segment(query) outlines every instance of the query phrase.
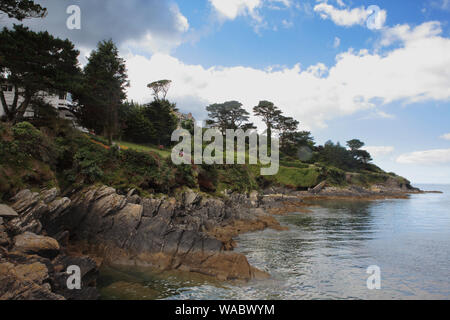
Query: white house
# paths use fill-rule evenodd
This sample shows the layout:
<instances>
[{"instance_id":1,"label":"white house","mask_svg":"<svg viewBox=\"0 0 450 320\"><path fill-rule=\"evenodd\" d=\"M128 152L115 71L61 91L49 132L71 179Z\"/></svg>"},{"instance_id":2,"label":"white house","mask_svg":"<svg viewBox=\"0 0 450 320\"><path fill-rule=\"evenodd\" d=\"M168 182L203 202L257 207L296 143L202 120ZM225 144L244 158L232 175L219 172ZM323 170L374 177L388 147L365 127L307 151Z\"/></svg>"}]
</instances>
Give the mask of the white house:
<instances>
[{"instance_id":1,"label":"white house","mask_svg":"<svg viewBox=\"0 0 450 320\"><path fill-rule=\"evenodd\" d=\"M59 117L68 120L75 121L74 115L71 111L72 107L72 98L70 93L62 93L58 95L46 93L47 92L41 92L37 95L40 97L47 103L54 107L58 112ZM9 84L2 84L1 88L4 93L5 99L8 106L12 105L14 98L14 86ZM32 117L34 114L34 112L30 106L24 115L24 117ZM3 106L0 101L0 116L1 118L4 114ZM18 105L23 101L23 97L19 96Z\"/></svg>"}]
</instances>

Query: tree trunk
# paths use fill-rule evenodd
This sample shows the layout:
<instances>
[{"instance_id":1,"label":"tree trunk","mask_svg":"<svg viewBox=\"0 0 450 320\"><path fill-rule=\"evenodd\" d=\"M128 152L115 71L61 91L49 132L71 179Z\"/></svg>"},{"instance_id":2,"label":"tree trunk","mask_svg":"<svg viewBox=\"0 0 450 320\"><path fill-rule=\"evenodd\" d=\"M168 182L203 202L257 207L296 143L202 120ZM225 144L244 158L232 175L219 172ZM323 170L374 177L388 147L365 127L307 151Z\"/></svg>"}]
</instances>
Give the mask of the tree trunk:
<instances>
[{"instance_id":1,"label":"tree trunk","mask_svg":"<svg viewBox=\"0 0 450 320\"><path fill-rule=\"evenodd\" d=\"M25 99L18 108L16 113L12 115L14 118L13 122L16 123L22 120L26 111L27 110L32 97L32 95L28 94L26 94Z\"/></svg>"},{"instance_id":2,"label":"tree trunk","mask_svg":"<svg viewBox=\"0 0 450 320\"><path fill-rule=\"evenodd\" d=\"M10 116L10 111L6 102L6 101L3 90L0 90L0 98L3 109L5 114L9 121L10 119L11 121Z\"/></svg>"}]
</instances>

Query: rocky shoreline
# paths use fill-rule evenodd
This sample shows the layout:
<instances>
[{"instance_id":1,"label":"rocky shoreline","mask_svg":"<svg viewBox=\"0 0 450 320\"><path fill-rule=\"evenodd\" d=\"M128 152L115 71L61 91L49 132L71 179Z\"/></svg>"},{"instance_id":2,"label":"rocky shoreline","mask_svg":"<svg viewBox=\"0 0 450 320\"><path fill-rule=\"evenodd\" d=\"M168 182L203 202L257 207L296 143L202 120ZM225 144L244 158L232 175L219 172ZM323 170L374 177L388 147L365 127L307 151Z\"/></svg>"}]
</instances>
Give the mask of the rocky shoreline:
<instances>
[{"instance_id":1,"label":"rocky shoreline","mask_svg":"<svg viewBox=\"0 0 450 320\"><path fill-rule=\"evenodd\" d=\"M99 299L96 282L100 267L104 265L143 266L166 270L175 270L193 272L213 277L223 281L244 281L267 278L271 275L251 266L244 255L232 251L236 246L233 238L240 234L269 228L284 230L274 216L291 212L305 212L309 210L305 199L341 198L368 200L390 198L405 198L411 193L422 193L418 189L395 187L365 189L356 187L342 189L328 188L324 185L309 191L294 191L286 189L269 189L260 194L255 191L248 195L230 194L220 198L214 198L188 189L175 198L167 197L141 198L134 189L122 195L112 188L105 186L93 186L69 197L60 197L57 189L45 190L39 193L23 190L12 199L10 206L0 205L0 299L45 299L49 300L76 299ZM80 266L82 290L68 290L66 283L68 276L66 269L71 265Z\"/></svg>"}]
</instances>

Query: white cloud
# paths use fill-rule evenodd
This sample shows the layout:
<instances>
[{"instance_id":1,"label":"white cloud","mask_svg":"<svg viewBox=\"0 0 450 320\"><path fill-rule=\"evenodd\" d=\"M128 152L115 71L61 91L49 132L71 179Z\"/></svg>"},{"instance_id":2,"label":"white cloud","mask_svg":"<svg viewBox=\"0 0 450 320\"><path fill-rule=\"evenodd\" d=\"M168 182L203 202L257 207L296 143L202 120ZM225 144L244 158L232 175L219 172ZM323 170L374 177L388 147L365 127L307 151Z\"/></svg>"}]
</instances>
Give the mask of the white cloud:
<instances>
[{"instance_id":1,"label":"white cloud","mask_svg":"<svg viewBox=\"0 0 450 320\"><path fill-rule=\"evenodd\" d=\"M417 42L419 46L421 41L424 39L436 37L442 33L441 23L437 21L431 21L422 24L418 26L413 29L407 24L399 25L383 30L382 34L382 38L380 42L380 46L388 46L398 41L403 42L407 42L411 44Z\"/></svg>"},{"instance_id":2,"label":"white cloud","mask_svg":"<svg viewBox=\"0 0 450 320\"><path fill-rule=\"evenodd\" d=\"M355 52L351 50L338 55L334 66L328 67L321 63L302 69L300 65L264 70L241 66L205 68L199 65L189 65L167 54L155 54L150 59L137 55L127 56L127 63L132 86L129 91L129 98L142 102L150 100L151 96L145 84L163 78L173 80L173 87L170 92L170 98L178 102L178 106L183 109L182 102L188 98L190 105L195 105L194 101L199 101L195 111L200 114L208 103L222 102L233 99L241 101L249 112L261 100L271 100L289 115L298 119L304 128L325 127L327 120L361 111L373 112L385 104L400 101L406 104L425 101L450 101L450 54L450 39L428 32L419 32L423 37L404 38L401 46L381 54L366 51ZM423 28L432 28L429 23L410 30L414 33Z\"/></svg>"},{"instance_id":3,"label":"white cloud","mask_svg":"<svg viewBox=\"0 0 450 320\"><path fill-rule=\"evenodd\" d=\"M373 157L383 157L393 153L395 149L393 146L366 146L361 149L368 151L372 156Z\"/></svg>"},{"instance_id":4,"label":"white cloud","mask_svg":"<svg viewBox=\"0 0 450 320\"><path fill-rule=\"evenodd\" d=\"M433 165L446 164L450 164L450 149L434 149L436 150L419 151L401 155L396 160L398 163L405 164Z\"/></svg>"},{"instance_id":5,"label":"white cloud","mask_svg":"<svg viewBox=\"0 0 450 320\"><path fill-rule=\"evenodd\" d=\"M256 9L262 5L262 0L209 0L211 4L216 11L223 19L228 20L232 20L236 19L239 15L249 15L256 19L260 19Z\"/></svg>"},{"instance_id":6,"label":"white cloud","mask_svg":"<svg viewBox=\"0 0 450 320\"><path fill-rule=\"evenodd\" d=\"M334 40L333 46L334 48L338 48L340 46L341 40L339 37L335 37Z\"/></svg>"},{"instance_id":7,"label":"white cloud","mask_svg":"<svg viewBox=\"0 0 450 320\"><path fill-rule=\"evenodd\" d=\"M332 5L325 2L321 2L314 7L314 11L318 13L322 19L331 19L336 25L348 27L356 25L364 25L367 21L369 17L373 17L373 29L381 29L386 21L387 13L384 9L377 12L374 12L368 8L360 7L351 9L349 8L342 8L346 5L342 2L338 3L342 9L337 8Z\"/></svg>"},{"instance_id":8,"label":"white cloud","mask_svg":"<svg viewBox=\"0 0 450 320\"><path fill-rule=\"evenodd\" d=\"M292 0L208 0L214 10L218 15L219 20L223 21L230 20L234 20L240 16L249 16L255 24L255 31L258 32L260 28L267 27L267 22L264 21L260 11L264 8L271 10L280 10L292 8ZM286 20L283 20L281 24L285 27L291 27L293 23ZM275 26L274 29L278 29Z\"/></svg>"},{"instance_id":9,"label":"white cloud","mask_svg":"<svg viewBox=\"0 0 450 320\"><path fill-rule=\"evenodd\" d=\"M450 133L449 133L442 135L441 138L446 140L450 140Z\"/></svg>"}]
</instances>

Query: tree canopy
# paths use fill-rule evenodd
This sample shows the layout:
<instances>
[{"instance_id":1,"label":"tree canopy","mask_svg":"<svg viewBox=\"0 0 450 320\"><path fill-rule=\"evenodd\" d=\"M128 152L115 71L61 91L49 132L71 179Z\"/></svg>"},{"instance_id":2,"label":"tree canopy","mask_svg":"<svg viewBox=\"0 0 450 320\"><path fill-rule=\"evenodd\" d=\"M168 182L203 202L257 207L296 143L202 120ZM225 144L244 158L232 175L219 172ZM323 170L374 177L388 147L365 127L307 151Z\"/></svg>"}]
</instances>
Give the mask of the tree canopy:
<instances>
[{"instance_id":1,"label":"tree canopy","mask_svg":"<svg viewBox=\"0 0 450 320\"><path fill-rule=\"evenodd\" d=\"M14 25L13 29L4 28L0 35L0 81L12 84L15 89L13 102L8 105L3 92L0 88L0 100L7 119L11 121L16 121L21 119L35 96L41 91L52 93L71 91L79 80L80 71L77 58L80 53L74 47L73 43L68 40L62 40L54 37L47 32L36 33L21 25Z\"/></svg>"},{"instance_id":2,"label":"tree canopy","mask_svg":"<svg viewBox=\"0 0 450 320\"><path fill-rule=\"evenodd\" d=\"M242 103L235 101L229 101L224 103L218 104L213 104L206 107L208 114L209 119L207 120L207 124L211 126L216 127L225 135L227 129L245 129L243 130L254 128L253 123L247 123L249 119L249 113L242 107Z\"/></svg>"},{"instance_id":3,"label":"tree canopy","mask_svg":"<svg viewBox=\"0 0 450 320\"><path fill-rule=\"evenodd\" d=\"M112 40L100 42L97 47L88 58L88 62L83 71L83 80L81 86L76 94L74 98L78 101L78 110L77 114L82 125L99 133L103 133L111 143L114 134L118 133L118 109L120 105L126 97L125 89L129 86L126 70L125 61L119 55L118 49Z\"/></svg>"},{"instance_id":4,"label":"tree canopy","mask_svg":"<svg viewBox=\"0 0 450 320\"><path fill-rule=\"evenodd\" d=\"M150 83L146 86L153 91L153 95L155 99L155 100L159 101L160 100L165 100L171 85L172 81L170 80L161 80Z\"/></svg>"},{"instance_id":5,"label":"tree canopy","mask_svg":"<svg viewBox=\"0 0 450 320\"><path fill-rule=\"evenodd\" d=\"M273 128L277 126L276 125L279 120L281 115L282 115L282 111L271 102L269 101L260 101L258 105L253 108L255 116L261 117L267 128L268 143L271 144L272 132Z\"/></svg>"}]
</instances>

